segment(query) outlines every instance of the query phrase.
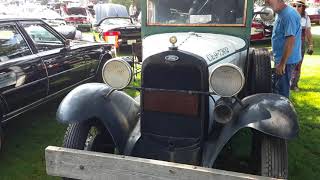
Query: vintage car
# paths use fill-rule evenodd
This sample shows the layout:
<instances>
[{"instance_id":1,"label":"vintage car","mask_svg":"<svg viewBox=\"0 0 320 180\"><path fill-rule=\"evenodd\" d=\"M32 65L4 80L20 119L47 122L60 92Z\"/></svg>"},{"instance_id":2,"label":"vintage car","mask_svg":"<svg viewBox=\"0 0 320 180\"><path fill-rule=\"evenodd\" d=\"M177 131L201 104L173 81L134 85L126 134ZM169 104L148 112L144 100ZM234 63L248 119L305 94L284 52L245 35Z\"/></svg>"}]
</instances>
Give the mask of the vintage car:
<instances>
[{"instance_id":1,"label":"vintage car","mask_svg":"<svg viewBox=\"0 0 320 180\"><path fill-rule=\"evenodd\" d=\"M306 8L307 15L309 16L311 23L320 24L320 9L318 8L313 7L313 9L311 6L310 8Z\"/></svg>"},{"instance_id":2,"label":"vintage car","mask_svg":"<svg viewBox=\"0 0 320 180\"><path fill-rule=\"evenodd\" d=\"M70 92L62 101L57 111L57 120L62 123L68 123L69 126L64 137L64 147L68 148L110 153L143 158L173 162L212 168L219 167L218 159L222 157L221 163L227 168L238 164L228 162L222 154L223 149L235 151L243 146L249 147L251 161L247 165L248 172L270 177L283 178L288 178L288 165L287 140L297 137L299 129L296 112L290 100L280 95L272 93L271 68L270 53L265 49L253 49L249 47L250 41L250 34L253 6L253 0L220 0L216 1L206 0L141 0L143 58L141 74L141 86L130 85L132 74L130 66L122 58L115 58L108 61L104 64L102 75L105 84L99 83L90 83L79 86ZM232 141L237 133L248 129L251 135L246 138L252 142L247 146L243 141L237 146L227 146L228 142ZM125 93L124 89L140 90L140 96L134 99ZM69 168L79 169L79 165L70 167L66 159L61 163L68 164ZM82 172L86 172L86 167L82 166ZM75 178L80 176L66 176L70 178ZM131 163L128 159L127 165Z\"/></svg>"},{"instance_id":3,"label":"vintage car","mask_svg":"<svg viewBox=\"0 0 320 180\"><path fill-rule=\"evenodd\" d=\"M110 39L112 45L116 43L119 47L124 46L132 45L134 43L141 43L141 28L140 24L137 23L132 20L132 18L128 17L108 17L103 19L98 23L94 25L93 32L95 40L99 42L102 41L108 42L109 40L112 36L116 36L118 38L114 39ZM112 42L116 40L118 42Z\"/></svg>"},{"instance_id":4,"label":"vintage car","mask_svg":"<svg viewBox=\"0 0 320 180\"><path fill-rule=\"evenodd\" d=\"M0 90L1 94L0 105L1 118L0 129L2 124L16 116L62 94L66 93L73 88L85 82L96 81L101 80L102 61L105 61L111 58L109 47L104 44L90 43L79 41L71 41L67 40L53 28L41 20L37 19L0 19ZM3 139L1 133L0 144L0 149Z\"/></svg>"},{"instance_id":5,"label":"vintage car","mask_svg":"<svg viewBox=\"0 0 320 180\"><path fill-rule=\"evenodd\" d=\"M92 24L94 20L91 14L88 10L87 8L79 6L69 6L65 7L63 12L62 12L64 19L67 23L67 24L75 26L77 29L81 30L90 31L92 27Z\"/></svg>"}]
</instances>

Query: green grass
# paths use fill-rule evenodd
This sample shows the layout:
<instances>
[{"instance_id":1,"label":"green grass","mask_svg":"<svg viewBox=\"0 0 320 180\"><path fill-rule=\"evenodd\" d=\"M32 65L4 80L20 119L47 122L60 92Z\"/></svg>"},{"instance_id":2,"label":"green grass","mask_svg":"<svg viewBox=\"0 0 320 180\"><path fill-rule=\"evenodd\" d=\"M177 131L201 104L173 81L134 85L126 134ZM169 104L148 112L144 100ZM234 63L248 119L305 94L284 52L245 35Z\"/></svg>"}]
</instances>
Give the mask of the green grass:
<instances>
[{"instance_id":1,"label":"green grass","mask_svg":"<svg viewBox=\"0 0 320 180\"><path fill-rule=\"evenodd\" d=\"M320 176L320 60L320 36L314 36L315 44L316 49L314 55L310 56L306 55L302 68L302 78L299 84L301 92L292 92L291 97L299 117L300 129L299 137L289 142L289 165L290 179L297 180L303 179L308 180L318 179Z\"/></svg>"},{"instance_id":2,"label":"green grass","mask_svg":"<svg viewBox=\"0 0 320 180\"><path fill-rule=\"evenodd\" d=\"M66 127L65 125L58 124L55 120L55 113L61 99L59 99L53 102L44 105L36 110L28 112L13 120L5 126L5 142L3 150L0 156L0 180L33 180L58 179L46 175L45 167L44 150L48 145L52 145L61 146L63 137Z\"/></svg>"},{"instance_id":3,"label":"green grass","mask_svg":"<svg viewBox=\"0 0 320 180\"><path fill-rule=\"evenodd\" d=\"M0 180L43 180L60 179L46 175L45 168L44 149L49 145L61 146L63 137L67 125L58 124L55 120L55 114L61 98L53 102L44 105L36 110L24 114L10 122L5 128L6 137L3 151L0 155ZM302 69L302 78L300 84L301 92L292 92L291 98L296 108L299 117L300 129L299 137L289 142L289 180L312 180L319 179L320 175L320 48L316 48L313 56L305 56L305 60ZM320 47L320 36L314 36L315 42L315 47ZM132 96L137 96L140 92L132 90L126 91ZM140 81L140 75L136 80L132 82L132 85L138 85Z\"/></svg>"}]
</instances>

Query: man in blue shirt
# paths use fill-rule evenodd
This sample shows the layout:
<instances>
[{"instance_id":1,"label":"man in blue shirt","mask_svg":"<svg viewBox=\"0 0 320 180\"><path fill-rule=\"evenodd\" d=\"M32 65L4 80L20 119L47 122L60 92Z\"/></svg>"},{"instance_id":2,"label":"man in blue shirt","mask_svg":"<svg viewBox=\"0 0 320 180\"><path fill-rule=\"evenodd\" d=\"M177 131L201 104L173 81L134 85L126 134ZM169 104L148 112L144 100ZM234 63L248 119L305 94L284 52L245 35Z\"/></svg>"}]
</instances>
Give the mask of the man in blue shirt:
<instances>
[{"instance_id":1,"label":"man in blue shirt","mask_svg":"<svg viewBox=\"0 0 320 180\"><path fill-rule=\"evenodd\" d=\"M276 65L276 71L277 77L275 83L276 89L278 93L289 98L291 73L297 63L299 63L301 59L301 29L300 16L295 9L290 6L287 6L283 0L265 0L277 14L273 29L272 38L272 48L275 61Z\"/></svg>"}]
</instances>

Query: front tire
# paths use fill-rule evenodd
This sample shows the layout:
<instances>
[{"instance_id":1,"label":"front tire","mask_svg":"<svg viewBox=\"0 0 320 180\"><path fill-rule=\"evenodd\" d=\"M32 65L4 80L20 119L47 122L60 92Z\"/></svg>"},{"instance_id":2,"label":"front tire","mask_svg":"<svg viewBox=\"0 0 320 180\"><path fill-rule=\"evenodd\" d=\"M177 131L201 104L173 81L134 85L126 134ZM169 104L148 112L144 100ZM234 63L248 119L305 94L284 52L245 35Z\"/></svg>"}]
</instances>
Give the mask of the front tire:
<instances>
[{"instance_id":1,"label":"front tire","mask_svg":"<svg viewBox=\"0 0 320 180\"><path fill-rule=\"evenodd\" d=\"M1 153L3 143L4 141L4 134L1 124L0 125L0 151Z\"/></svg>"},{"instance_id":2,"label":"front tire","mask_svg":"<svg viewBox=\"0 0 320 180\"><path fill-rule=\"evenodd\" d=\"M114 153L115 149L115 146L113 142L112 138L109 133L103 125L103 124L96 121L89 121L87 122L70 124L67 129L65 135L63 143L63 147L73 149L85 150L90 151L110 153ZM61 178L64 180L71 180L73 179L67 178Z\"/></svg>"},{"instance_id":3,"label":"front tire","mask_svg":"<svg viewBox=\"0 0 320 180\"><path fill-rule=\"evenodd\" d=\"M286 140L268 135L267 135L253 129L252 150L252 161L251 166L256 172L259 175L270 177L288 179L288 160L287 145ZM272 93L272 79L271 60L269 51L266 49L254 49L252 53L251 59L249 67L248 78L249 82L248 87L249 91L249 95L260 93Z\"/></svg>"},{"instance_id":4,"label":"front tire","mask_svg":"<svg viewBox=\"0 0 320 180\"><path fill-rule=\"evenodd\" d=\"M287 179L288 177L288 161L287 144L286 140L280 138L274 137L267 135L263 135L261 139L261 175L264 176L276 178Z\"/></svg>"}]
</instances>

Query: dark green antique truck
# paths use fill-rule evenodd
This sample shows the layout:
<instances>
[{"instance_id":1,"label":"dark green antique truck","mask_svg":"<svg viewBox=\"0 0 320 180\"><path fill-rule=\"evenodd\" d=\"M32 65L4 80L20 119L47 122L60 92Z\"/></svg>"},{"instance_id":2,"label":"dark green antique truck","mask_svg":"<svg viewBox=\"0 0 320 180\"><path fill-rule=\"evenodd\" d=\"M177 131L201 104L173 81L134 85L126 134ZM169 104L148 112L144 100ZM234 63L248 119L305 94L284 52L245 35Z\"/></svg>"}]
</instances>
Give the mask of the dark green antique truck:
<instances>
[{"instance_id":1,"label":"dark green antique truck","mask_svg":"<svg viewBox=\"0 0 320 180\"><path fill-rule=\"evenodd\" d=\"M267 49L250 49L250 32L253 9L253 0L142 0L142 32L143 56L140 87L131 87L132 72L130 65L120 58L111 59L104 64L102 75L105 84L94 83L82 85L70 92L61 103L57 112L57 121L69 124L64 140L63 148L55 147L47 147L46 158L48 174L63 177L81 179L250 179L288 178L288 168L287 141L297 136L299 130L296 112L292 104L287 98L272 93L271 59ZM223 167L237 166L237 161L229 161L230 157L223 156L223 150L233 138L235 134L244 129L250 130L250 160L245 171L240 171L256 175L251 175L212 169ZM140 90L140 96L134 99L121 90L128 89ZM241 147L233 146L230 150L235 150Z\"/></svg>"}]
</instances>

